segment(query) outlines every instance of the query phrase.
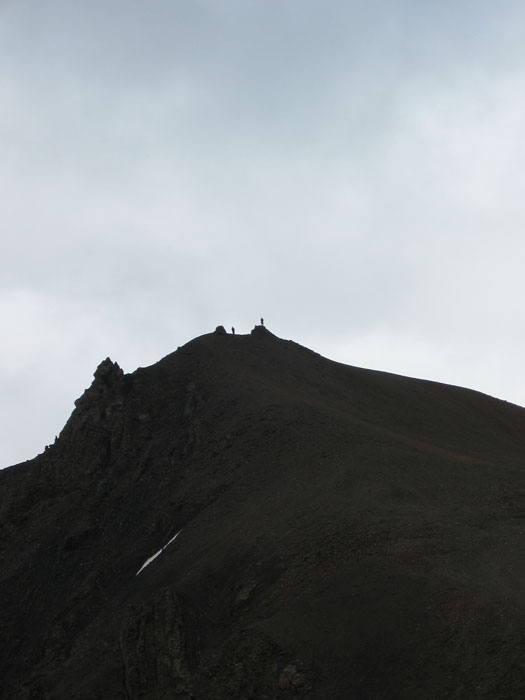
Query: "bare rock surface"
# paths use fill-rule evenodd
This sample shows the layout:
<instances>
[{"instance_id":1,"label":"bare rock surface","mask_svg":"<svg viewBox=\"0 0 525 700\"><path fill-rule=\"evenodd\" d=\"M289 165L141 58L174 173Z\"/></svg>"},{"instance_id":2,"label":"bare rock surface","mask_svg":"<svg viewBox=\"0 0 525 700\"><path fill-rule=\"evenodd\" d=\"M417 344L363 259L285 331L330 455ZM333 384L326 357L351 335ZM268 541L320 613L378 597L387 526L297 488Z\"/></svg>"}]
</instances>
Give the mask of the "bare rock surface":
<instances>
[{"instance_id":1,"label":"bare rock surface","mask_svg":"<svg viewBox=\"0 0 525 700\"><path fill-rule=\"evenodd\" d=\"M323 700L521 699L525 685L525 410L470 390L341 365L257 326L250 335L231 335L221 330L197 338L152 366L126 374L110 358L102 362L54 445L32 460L0 471L0 699L5 700L269 700L280 699Z\"/></svg>"}]
</instances>

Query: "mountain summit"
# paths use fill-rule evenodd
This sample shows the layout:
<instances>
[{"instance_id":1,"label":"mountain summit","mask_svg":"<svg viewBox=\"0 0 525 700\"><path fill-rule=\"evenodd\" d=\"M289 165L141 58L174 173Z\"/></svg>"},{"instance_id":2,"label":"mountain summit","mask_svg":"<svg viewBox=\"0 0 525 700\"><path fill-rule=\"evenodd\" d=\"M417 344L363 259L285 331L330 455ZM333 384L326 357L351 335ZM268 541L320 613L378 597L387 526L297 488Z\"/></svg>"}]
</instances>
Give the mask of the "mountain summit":
<instances>
[{"instance_id":1,"label":"mountain summit","mask_svg":"<svg viewBox=\"0 0 525 700\"><path fill-rule=\"evenodd\" d=\"M150 367L126 374L109 358L102 362L54 445L34 459L0 472L0 621L0 699L5 700L288 700L403 700L440 699L521 700L525 683L525 410L470 390L338 364L258 326L250 335L229 335L221 327L192 341Z\"/></svg>"}]
</instances>

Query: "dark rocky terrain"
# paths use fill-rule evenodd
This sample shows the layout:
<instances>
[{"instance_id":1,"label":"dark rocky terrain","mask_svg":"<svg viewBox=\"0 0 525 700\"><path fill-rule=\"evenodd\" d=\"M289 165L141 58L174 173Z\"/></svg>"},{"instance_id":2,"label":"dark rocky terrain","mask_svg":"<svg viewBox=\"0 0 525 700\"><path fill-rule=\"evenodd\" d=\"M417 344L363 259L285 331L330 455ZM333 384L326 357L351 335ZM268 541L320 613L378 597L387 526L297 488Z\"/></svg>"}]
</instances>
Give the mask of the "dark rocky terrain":
<instances>
[{"instance_id":1,"label":"dark rocky terrain","mask_svg":"<svg viewBox=\"0 0 525 700\"><path fill-rule=\"evenodd\" d=\"M525 687L525 410L470 390L340 365L258 327L248 336L211 333L194 340L156 364L127 375L108 359L102 363L55 444L35 459L0 472L0 697L4 700L222 700L251 699L358 700L523 699ZM145 562L164 547L163 551L138 573Z\"/></svg>"}]
</instances>

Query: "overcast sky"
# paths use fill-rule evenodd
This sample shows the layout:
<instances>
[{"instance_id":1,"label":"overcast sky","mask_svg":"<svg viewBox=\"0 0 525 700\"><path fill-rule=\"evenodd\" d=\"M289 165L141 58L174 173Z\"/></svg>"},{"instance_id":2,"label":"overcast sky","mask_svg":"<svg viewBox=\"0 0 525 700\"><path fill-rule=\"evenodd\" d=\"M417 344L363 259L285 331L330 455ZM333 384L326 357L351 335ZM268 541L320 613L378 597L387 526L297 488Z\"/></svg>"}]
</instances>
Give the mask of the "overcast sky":
<instances>
[{"instance_id":1,"label":"overcast sky","mask_svg":"<svg viewBox=\"0 0 525 700\"><path fill-rule=\"evenodd\" d=\"M263 315L270 330L341 362L461 385L525 405L524 259L525 255L525 4L517 0L366 0L0 0L0 205L1 217L0 296L0 467L34 457L60 431L100 361L109 355L128 372L153 363L192 338L223 324L248 333Z\"/></svg>"}]
</instances>

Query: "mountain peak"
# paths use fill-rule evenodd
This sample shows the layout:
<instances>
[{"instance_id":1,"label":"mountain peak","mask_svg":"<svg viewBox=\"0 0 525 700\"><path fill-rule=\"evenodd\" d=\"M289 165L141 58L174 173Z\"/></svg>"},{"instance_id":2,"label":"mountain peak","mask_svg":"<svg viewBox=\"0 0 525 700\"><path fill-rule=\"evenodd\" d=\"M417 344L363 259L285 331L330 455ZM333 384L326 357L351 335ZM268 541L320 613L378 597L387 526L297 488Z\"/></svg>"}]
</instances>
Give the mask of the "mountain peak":
<instances>
[{"instance_id":1,"label":"mountain peak","mask_svg":"<svg viewBox=\"0 0 525 700\"><path fill-rule=\"evenodd\" d=\"M176 697L221 700L278 698L329 699L398 697L406 699L460 697L521 699L524 683L514 664L516 644L525 624L525 608L519 592L521 554L524 544L520 521L525 483L525 410L473 391L335 363L258 325L248 334L232 335L223 329L198 337L153 365L125 374L109 357L102 361L54 446L36 459L0 473L0 545L4 557L0 581L2 700L37 697L70 700Z\"/></svg>"}]
</instances>

